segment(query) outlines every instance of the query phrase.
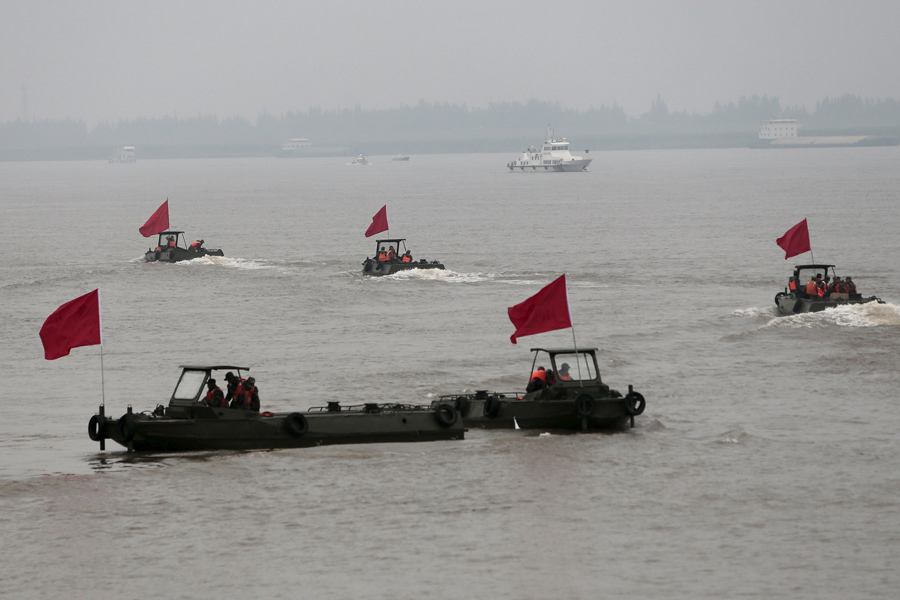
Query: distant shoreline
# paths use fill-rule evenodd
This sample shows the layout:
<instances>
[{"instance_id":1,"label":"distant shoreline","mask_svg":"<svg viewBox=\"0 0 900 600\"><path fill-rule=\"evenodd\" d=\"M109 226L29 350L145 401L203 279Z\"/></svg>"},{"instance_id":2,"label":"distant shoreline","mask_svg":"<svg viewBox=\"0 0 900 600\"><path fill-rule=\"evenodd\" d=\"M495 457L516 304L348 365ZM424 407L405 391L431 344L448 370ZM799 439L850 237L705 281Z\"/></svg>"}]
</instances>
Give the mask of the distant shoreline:
<instances>
[{"instance_id":1,"label":"distant shoreline","mask_svg":"<svg viewBox=\"0 0 900 600\"><path fill-rule=\"evenodd\" d=\"M353 157L360 153L367 155L396 155L399 147L408 155L437 154L497 153L517 154L529 145L536 143L535 139L504 137L488 138L473 137L449 140L427 140L343 141L339 144L323 144L321 153L314 146L302 156L278 158L280 160L297 160L335 156ZM590 135L570 137L573 153L625 150L744 148L758 146L756 133L735 132L731 133L616 135L602 136ZM216 158L277 158L281 147L273 144L230 144L136 145L136 160ZM114 149L105 144L61 147L0 148L0 161L10 162L77 160L108 160ZM875 135L892 138L900 137L900 127L895 128L853 129L852 135ZM851 135L848 130L810 130L804 134L815 135ZM335 146L340 146L344 151L335 151Z\"/></svg>"}]
</instances>

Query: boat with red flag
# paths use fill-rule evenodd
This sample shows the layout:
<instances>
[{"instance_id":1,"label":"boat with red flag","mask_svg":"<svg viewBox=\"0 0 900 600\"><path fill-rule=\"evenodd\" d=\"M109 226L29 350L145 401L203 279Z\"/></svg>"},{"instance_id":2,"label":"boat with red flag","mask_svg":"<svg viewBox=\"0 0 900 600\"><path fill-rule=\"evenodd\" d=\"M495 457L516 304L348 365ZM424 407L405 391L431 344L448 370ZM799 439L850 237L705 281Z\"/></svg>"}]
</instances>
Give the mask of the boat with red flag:
<instances>
[{"instance_id":1,"label":"boat with red flag","mask_svg":"<svg viewBox=\"0 0 900 600\"><path fill-rule=\"evenodd\" d=\"M402 271L413 269L435 269L444 270L445 266L440 261L428 261L424 259L415 260L406 245L404 238L388 238L376 240L375 257L367 257L363 263L362 273L366 275L379 276L393 274Z\"/></svg>"},{"instance_id":2,"label":"boat with red flag","mask_svg":"<svg viewBox=\"0 0 900 600\"><path fill-rule=\"evenodd\" d=\"M203 248L204 240L198 239L188 245L182 231L170 230L168 203L168 198L151 216L144 225L139 228L139 232L145 237L158 236L158 243L155 249L150 247L145 254L145 261L175 262L209 256L224 256L222 249Z\"/></svg>"},{"instance_id":3,"label":"boat with red flag","mask_svg":"<svg viewBox=\"0 0 900 600\"><path fill-rule=\"evenodd\" d=\"M835 273L835 264L804 264L795 266L793 273L789 278L788 284L783 291L776 294L775 299L776 308L781 315L787 315L822 311L826 309L844 305L866 304L871 302L886 303L876 296L864 296L859 292L851 276L842 278Z\"/></svg>"},{"instance_id":4,"label":"boat with red flag","mask_svg":"<svg viewBox=\"0 0 900 600\"><path fill-rule=\"evenodd\" d=\"M431 406L451 405L459 412L466 427L551 430L555 429L584 431L599 430L617 430L634 426L634 418L644 412L647 400L629 384L627 395L611 388L602 381L597 362L597 348L531 348L534 355L529 381L524 391L502 392L481 390L474 393L440 396Z\"/></svg>"},{"instance_id":5,"label":"boat with red flag","mask_svg":"<svg viewBox=\"0 0 900 600\"><path fill-rule=\"evenodd\" d=\"M363 263L362 274L367 275L379 276L388 275L409 269L435 269L444 270L445 266L439 261L428 261L424 259L415 260L406 246L406 238L385 238L376 240L376 248L374 257L367 257ZM386 205L384 205L374 216L371 223L364 234L367 238L389 230Z\"/></svg>"},{"instance_id":6,"label":"boat with red flag","mask_svg":"<svg viewBox=\"0 0 900 600\"><path fill-rule=\"evenodd\" d=\"M88 422L88 436L105 450L105 440L110 439L132 451L169 452L203 450L240 450L312 447L321 445L395 442L413 442L464 439L463 422L452 405L440 403L434 406L371 402L349 405L333 402L303 411L275 412L257 412L251 408L219 406L227 400L212 375L218 371L229 371L243 386L256 384L247 376L248 368L234 365L181 366L182 372L167 406L159 405L153 410L135 414L130 405L126 413L115 419L106 417L104 405Z\"/></svg>"},{"instance_id":7,"label":"boat with red flag","mask_svg":"<svg viewBox=\"0 0 900 600\"><path fill-rule=\"evenodd\" d=\"M835 274L835 265L815 262L811 246L807 219L803 219L775 241L785 252L785 260L810 251L813 262L809 264L796 265L784 291L776 294L775 299L776 308L781 315L817 312L843 305L864 304L871 302L885 303L876 296L865 297L859 293L855 282L848 276L843 279Z\"/></svg>"},{"instance_id":8,"label":"boat with red flag","mask_svg":"<svg viewBox=\"0 0 900 600\"><path fill-rule=\"evenodd\" d=\"M629 424L634 427L634 417L642 414L646 406L645 398L629 384L627 395L611 388L602 381L598 366L596 348L577 348L569 305L566 277L562 275L523 302L508 308L508 316L516 329L510 339L515 345L517 338L568 328L572 328L573 348L533 348L534 356L530 375L524 392L489 392L484 390L469 394L440 397L433 406L452 403L462 416L467 427L497 428L592 430L622 428Z\"/></svg>"}]
</instances>

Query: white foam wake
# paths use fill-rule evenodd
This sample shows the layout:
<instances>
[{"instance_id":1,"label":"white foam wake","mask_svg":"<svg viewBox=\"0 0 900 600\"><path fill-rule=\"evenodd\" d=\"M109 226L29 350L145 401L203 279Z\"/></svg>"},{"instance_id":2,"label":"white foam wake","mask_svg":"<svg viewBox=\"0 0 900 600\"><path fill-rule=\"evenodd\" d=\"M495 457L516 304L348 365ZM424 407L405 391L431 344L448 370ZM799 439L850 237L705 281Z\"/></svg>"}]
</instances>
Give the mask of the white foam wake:
<instances>
[{"instance_id":1,"label":"white foam wake","mask_svg":"<svg viewBox=\"0 0 900 600\"><path fill-rule=\"evenodd\" d=\"M242 269L267 269L276 268L275 266L267 265L257 261L239 258L212 256L206 256L186 261L180 261L174 264L184 267L190 267L210 265L214 265Z\"/></svg>"},{"instance_id":2,"label":"white foam wake","mask_svg":"<svg viewBox=\"0 0 900 600\"><path fill-rule=\"evenodd\" d=\"M449 270L439 269L419 269L417 268L398 272L384 277L383 279L404 280L434 280L452 283L469 283L493 280L495 276L493 274L475 273L460 273Z\"/></svg>"},{"instance_id":3,"label":"white foam wake","mask_svg":"<svg viewBox=\"0 0 900 600\"><path fill-rule=\"evenodd\" d=\"M892 304L880 304L876 302L871 302L866 304L844 305L830 308L820 312L806 313L775 318L770 321L762 328L808 328L832 325L847 327L870 327L900 325L900 306Z\"/></svg>"},{"instance_id":4,"label":"white foam wake","mask_svg":"<svg viewBox=\"0 0 900 600\"><path fill-rule=\"evenodd\" d=\"M752 307L744 309L739 309L732 312L732 316L740 318L773 317L778 316L778 312L776 306L770 306L768 307Z\"/></svg>"}]
</instances>

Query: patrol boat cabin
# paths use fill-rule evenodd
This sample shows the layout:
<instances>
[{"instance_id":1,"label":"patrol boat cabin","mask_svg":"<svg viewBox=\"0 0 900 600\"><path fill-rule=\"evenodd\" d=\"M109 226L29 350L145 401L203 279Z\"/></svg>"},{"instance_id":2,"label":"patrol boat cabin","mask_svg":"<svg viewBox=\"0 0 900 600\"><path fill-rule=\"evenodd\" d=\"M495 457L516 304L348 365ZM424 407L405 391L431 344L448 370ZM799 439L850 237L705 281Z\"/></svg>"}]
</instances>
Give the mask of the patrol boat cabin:
<instances>
[{"instance_id":1,"label":"patrol boat cabin","mask_svg":"<svg viewBox=\"0 0 900 600\"><path fill-rule=\"evenodd\" d=\"M378 276L393 274L400 271L414 269L437 269L444 270L445 266L438 261L428 261L424 259L414 260L406 245L405 238L395 238L391 239L376 239L375 257L371 258L367 257L363 264L362 274Z\"/></svg>"},{"instance_id":2,"label":"patrol boat cabin","mask_svg":"<svg viewBox=\"0 0 900 600\"><path fill-rule=\"evenodd\" d=\"M461 414L467 427L495 428L594 430L601 429L619 429L634 425L634 417L643 413L646 403L645 398L630 385L625 396L603 382L598 368L596 348L531 348L534 356L526 390L515 392L491 392L484 390L471 394L442 396L434 404L453 404Z\"/></svg>"},{"instance_id":3,"label":"patrol boat cabin","mask_svg":"<svg viewBox=\"0 0 900 600\"><path fill-rule=\"evenodd\" d=\"M833 289L832 285L836 280L835 264L805 264L796 265L784 291L775 295L776 308L781 315L787 315L820 311L842 305L861 304L872 302L885 303L881 299L875 296L864 297L856 290L855 281L850 286L842 282L841 290ZM821 283L817 285L811 285L807 292L807 284L818 279Z\"/></svg>"}]
</instances>

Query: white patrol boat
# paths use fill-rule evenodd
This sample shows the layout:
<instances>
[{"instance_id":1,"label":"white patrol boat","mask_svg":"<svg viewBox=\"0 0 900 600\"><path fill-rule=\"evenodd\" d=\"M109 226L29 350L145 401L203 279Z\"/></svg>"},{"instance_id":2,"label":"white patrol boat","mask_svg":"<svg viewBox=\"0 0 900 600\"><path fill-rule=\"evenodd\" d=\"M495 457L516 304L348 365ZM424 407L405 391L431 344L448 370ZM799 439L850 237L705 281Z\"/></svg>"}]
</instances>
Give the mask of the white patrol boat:
<instances>
[{"instance_id":1,"label":"white patrol boat","mask_svg":"<svg viewBox=\"0 0 900 600\"><path fill-rule=\"evenodd\" d=\"M569 143L566 138L555 138L552 129L547 129L547 138L539 150L531 146L516 160L510 162L507 166L511 171L534 172L578 172L586 170L592 159L572 155L569 150Z\"/></svg>"}]
</instances>

